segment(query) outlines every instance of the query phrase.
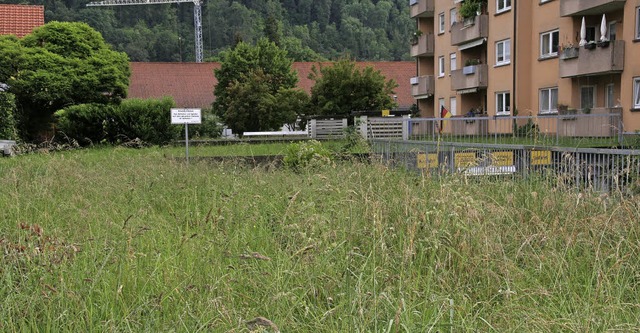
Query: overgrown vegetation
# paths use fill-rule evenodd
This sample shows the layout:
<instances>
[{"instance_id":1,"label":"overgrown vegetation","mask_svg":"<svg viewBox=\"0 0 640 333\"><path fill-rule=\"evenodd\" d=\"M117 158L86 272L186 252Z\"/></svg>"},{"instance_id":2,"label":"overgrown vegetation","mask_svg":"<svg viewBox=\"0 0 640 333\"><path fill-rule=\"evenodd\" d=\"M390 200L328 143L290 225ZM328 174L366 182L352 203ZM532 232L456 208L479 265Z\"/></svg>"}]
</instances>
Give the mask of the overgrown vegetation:
<instances>
[{"instance_id":1,"label":"overgrown vegetation","mask_svg":"<svg viewBox=\"0 0 640 333\"><path fill-rule=\"evenodd\" d=\"M157 148L138 150L111 148L26 156L0 160L0 263L1 331L187 331L246 332L251 328L287 332L482 332L640 331L640 236L640 200L562 191L552 180L500 181L454 177L438 179L395 171L380 165L350 163L300 172L283 169L251 169L233 162L217 164L192 162L189 166L163 156L166 151Z\"/></svg>"},{"instance_id":2,"label":"overgrown vegetation","mask_svg":"<svg viewBox=\"0 0 640 333\"><path fill-rule=\"evenodd\" d=\"M17 113L15 101L15 96L10 93L0 91L0 139L9 140L14 140L18 138L15 118L15 114Z\"/></svg>"}]
</instances>

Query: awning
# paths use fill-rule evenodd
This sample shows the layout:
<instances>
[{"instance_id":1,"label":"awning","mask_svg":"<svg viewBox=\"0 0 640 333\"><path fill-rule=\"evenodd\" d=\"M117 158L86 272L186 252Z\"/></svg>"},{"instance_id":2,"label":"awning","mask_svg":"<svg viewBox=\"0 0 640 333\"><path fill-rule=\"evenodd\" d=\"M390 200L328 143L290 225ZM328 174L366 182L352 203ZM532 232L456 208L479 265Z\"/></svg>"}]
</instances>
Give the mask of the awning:
<instances>
[{"instance_id":1,"label":"awning","mask_svg":"<svg viewBox=\"0 0 640 333\"><path fill-rule=\"evenodd\" d=\"M474 93L478 91L478 88L468 88L470 89L465 89L459 90L458 89L457 94L465 94Z\"/></svg>"},{"instance_id":2,"label":"awning","mask_svg":"<svg viewBox=\"0 0 640 333\"><path fill-rule=\"evenodd\" d=\"M460 50L464 50L472 48L483 44L486 40L486 38L482 38L475 40L461 45L457 48Z\"/></svg>"}]
</instances>

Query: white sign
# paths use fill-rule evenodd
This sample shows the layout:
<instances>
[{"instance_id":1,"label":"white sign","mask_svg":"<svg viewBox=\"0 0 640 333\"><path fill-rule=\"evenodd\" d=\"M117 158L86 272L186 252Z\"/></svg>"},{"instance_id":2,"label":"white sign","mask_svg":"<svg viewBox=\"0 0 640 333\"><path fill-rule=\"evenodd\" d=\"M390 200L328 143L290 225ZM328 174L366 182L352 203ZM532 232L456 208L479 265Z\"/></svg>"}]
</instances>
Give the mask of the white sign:
<instances>
[{"instance_id":1,"label":"white sign","mask_svg":"<svg viewBox=\"0 0 640 333\"><path fill-rule=\"evenodd\" d=\"M201 109L197 108L171 108L171 124L201 124Z\"/></svg>"}]
</instances>

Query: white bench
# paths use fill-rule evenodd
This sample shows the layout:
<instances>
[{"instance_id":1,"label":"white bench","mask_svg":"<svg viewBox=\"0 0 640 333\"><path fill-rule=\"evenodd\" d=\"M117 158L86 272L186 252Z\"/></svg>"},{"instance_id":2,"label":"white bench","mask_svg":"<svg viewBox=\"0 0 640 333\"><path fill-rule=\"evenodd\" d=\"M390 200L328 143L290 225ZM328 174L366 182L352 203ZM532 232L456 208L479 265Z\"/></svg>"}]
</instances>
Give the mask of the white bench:
<instances>
[{"instance_id":1,"label":"white bench","mask_svg":"<svg viewBox=\"0 0 640 333\"><path fill-rule=\"evenodd\" d=\"M263 132L244 132L242 137L251 138L307 138L308 136L307 131L265 131Z\"/></svg>"}]
</instances>

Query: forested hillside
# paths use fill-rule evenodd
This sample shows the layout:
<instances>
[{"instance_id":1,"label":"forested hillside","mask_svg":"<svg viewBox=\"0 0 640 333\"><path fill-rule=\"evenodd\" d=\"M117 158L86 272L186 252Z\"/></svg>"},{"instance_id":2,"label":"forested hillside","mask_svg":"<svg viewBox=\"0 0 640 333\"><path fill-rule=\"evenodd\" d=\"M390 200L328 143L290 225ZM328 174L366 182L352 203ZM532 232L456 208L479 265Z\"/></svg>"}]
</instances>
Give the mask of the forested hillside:
<instances>
[{"instance_id":1,"label":"forested hillside","mask_svg":"<svg viewBox=\"0 0 640 333\"><path fill-rule=\"evenodd\" d=\"M407 60L409 56L409 37L415 26L409 15L409 4L406 0L204 0L202 7L204 54L205 60L215 60L219 52L242 40L252 42L265 35L287 49L290 55L297 61L331 60L347 55L359 60ZM0 3L17 3L45 5L45 21L83 21L102 33L107 42L113 45L116 50L126 52L132 61L194 61L193 3L104 7L86 7L87 0L32 0L28 1L0 0Z\"/></svg>"}]
</instances>

